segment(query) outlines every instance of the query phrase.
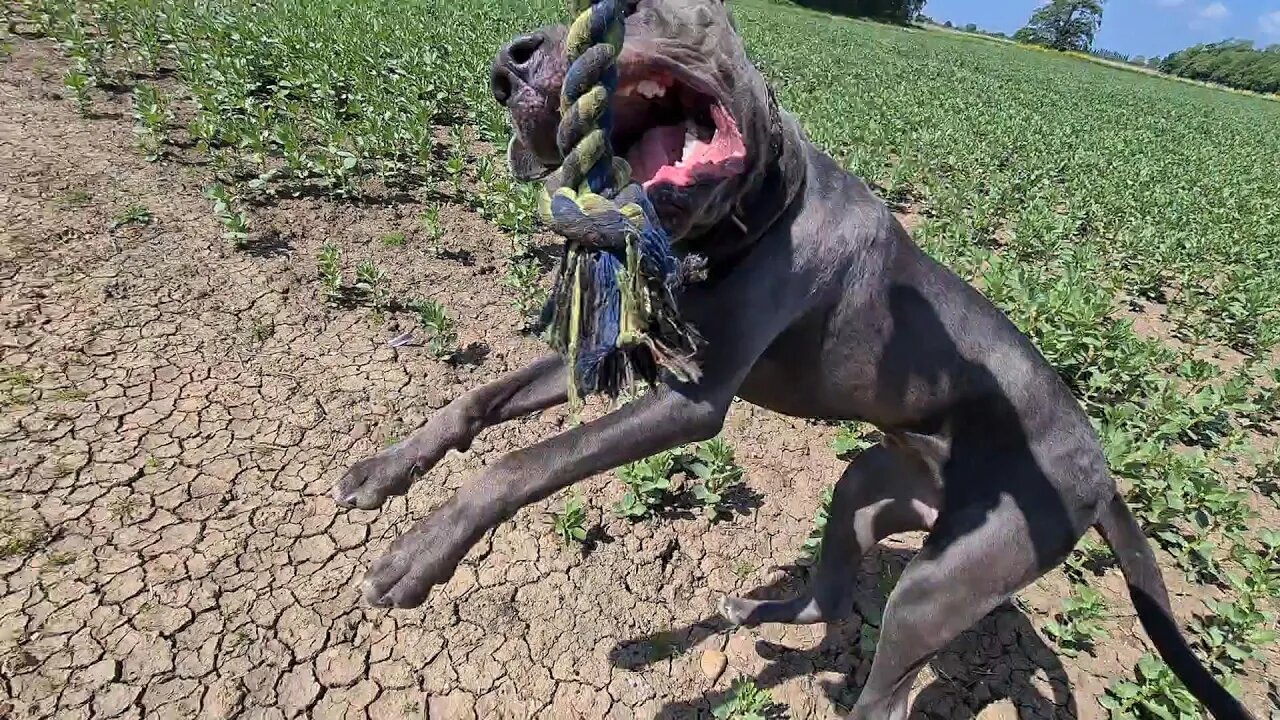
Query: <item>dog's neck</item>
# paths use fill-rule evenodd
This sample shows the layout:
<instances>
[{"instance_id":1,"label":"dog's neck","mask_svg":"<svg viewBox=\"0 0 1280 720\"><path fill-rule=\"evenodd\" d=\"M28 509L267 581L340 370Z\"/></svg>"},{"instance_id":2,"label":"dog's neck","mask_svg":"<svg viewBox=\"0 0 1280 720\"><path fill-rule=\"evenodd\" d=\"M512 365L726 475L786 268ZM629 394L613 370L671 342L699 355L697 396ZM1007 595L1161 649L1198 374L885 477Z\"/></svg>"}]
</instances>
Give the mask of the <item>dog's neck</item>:
<instances>
[{"instance_id":1,"label":"dog's neck","mask_svg":"<svg viewBox=\"0 0 1280 720\"><path fill-rule=\"evenodd\" d=\"M708 274L713 279L724 274L749 252L750 248L775 225L802 192L807 174L803 151L804 136L795 120L781 109L770 86L767 99L769 118L768 143L759 161L761 169L739 196L728 215L708 231L680 243L684 251L706 257Z\"/></svg>"}]
</instances>

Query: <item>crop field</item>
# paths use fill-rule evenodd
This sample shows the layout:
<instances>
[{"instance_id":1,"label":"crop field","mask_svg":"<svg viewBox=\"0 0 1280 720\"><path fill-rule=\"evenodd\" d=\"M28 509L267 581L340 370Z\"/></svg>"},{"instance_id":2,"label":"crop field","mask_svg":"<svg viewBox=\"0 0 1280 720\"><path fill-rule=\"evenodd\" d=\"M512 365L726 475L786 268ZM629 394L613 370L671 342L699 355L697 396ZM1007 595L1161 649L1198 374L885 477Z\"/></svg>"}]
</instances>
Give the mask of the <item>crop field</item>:
<instances>
[{"instance_id":1,"label":"crop field","mask_svg":"<svg viewBox=\"0 0 1280 720\"><path fill-rule=\"evenodd\" d=\"M8 0L0 57L0 718L177 717L314 718L831 718L850 708L870 666L881 605L921 537L894 538L863 560L861 611L840 624L731 630L716 618L715 601L723 593L785 596L803 587L826 522L830 490L849 456L875 441L870 427L803 422L737 402L719 439L638 462L523 511L486 537L420 610L386 612L362 604L357 583L390 541L488 463L573 422L559 409L488 431L380 511L341 511L327 493L349 464L405 436L457 394L536 358L545 348L530 332L559 248L534 217L537 188L513 182L503 161L507 121L487 89L490 57L509 37L562 17L559 3L539 0ZM924 248L982 289L1036 342L1094 419L1113 469L1160 557L1178 617L1199 653L1260 718L1280 718L1280 103L956 34L881 26L753 0L731 5L750 52L814 142L873 184ZM915 718L1200 718L1200 708L1151 651L1108 550L1090 534L1067 562L952 643L917 680Z\"/></svg>"}]
</instances>

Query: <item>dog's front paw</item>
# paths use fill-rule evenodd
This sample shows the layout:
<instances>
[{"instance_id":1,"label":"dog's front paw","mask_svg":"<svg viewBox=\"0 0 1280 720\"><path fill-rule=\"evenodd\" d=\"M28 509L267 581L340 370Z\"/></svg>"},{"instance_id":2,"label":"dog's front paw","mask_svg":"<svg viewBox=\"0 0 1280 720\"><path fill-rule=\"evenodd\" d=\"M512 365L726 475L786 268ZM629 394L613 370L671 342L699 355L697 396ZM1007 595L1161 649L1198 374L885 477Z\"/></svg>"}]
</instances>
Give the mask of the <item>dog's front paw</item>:
<instances>
[{"instance_id":1,"label":"dog's front paw","mask_svg":"<svg viewBox=\"0 0 1280 720\"><path fill-rule=\"evenodd\" d=\"M722 617L734 626L741 626L746 623L752 611L757 606L759 602L728 596L722 596L718 604L718 611Z\"/></svg>"},{"instance_id":2,"label":"dog's front paw","mask_svg":"<svg viewBox=\"0 0 1280 720\"><path fill-rule=\"evenodd\" d=\"M423 603L432 587L448 581L473 541L474 529L456 505L450 504L441 508L393 542L388 550L367 573L363 582L363 593L366 601L375 606L405 608L417 607Z\"/></svg>"},{"instance_id":3,"label":"dog's front paw","mask_svg":"<svg viewBox=\"0 0 1280 720\"><path fill-rule=\"evenodd\" d=\"M404 495L412 484L415 471L414 464L391 451L384 451L359 461L351 467L333 488L332 495L338 505L348 508L373 509L380 507L390 497Z\"/></svg>"}]
</instances>

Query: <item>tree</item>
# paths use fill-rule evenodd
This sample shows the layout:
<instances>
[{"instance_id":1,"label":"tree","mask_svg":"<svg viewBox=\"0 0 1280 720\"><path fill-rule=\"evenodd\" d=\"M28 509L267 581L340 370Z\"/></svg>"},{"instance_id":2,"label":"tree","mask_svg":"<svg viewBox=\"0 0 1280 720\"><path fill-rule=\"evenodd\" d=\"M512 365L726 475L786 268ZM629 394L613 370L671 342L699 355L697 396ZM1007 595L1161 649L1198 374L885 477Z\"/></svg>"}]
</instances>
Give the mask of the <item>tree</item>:
<instances>
[{"instance_id":1,"label":"tree","mask_svg":"<svg viewBox=\"0 0 1280 720\"><path fill-rule=\"evenodd\" d=\"M1020 42L1043 45L1061 50L1087 51L1091 47L1094 36L1101 26L1104 0L1051 0L1034 12L1027 25L1015 34L1014 38Z\"/></svg>"}]
</instances>

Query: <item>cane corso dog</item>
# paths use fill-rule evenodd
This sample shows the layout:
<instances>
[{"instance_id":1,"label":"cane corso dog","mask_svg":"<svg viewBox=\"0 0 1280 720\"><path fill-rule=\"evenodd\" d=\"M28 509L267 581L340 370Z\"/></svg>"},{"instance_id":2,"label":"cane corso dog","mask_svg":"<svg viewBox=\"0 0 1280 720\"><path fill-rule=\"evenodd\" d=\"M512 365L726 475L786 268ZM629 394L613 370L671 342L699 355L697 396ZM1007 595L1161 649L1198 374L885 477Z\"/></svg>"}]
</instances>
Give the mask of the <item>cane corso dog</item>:
<instances>
[{"instance_id":1,"label":"cane corso dog","mask_svg":"<svg viewBox=\"0 0 1280 720\"><path fill-rule=\"evenodd\" d=\"M614 105L613 147L627 158L680 251L705 257L708 277L679 291L680 311L703 335L696 383L667 378L660 387L608 414L500 458L390 546L364 578L364 597L375 606L418 607L433 586L445 582L476 540L520 509L583 479L671 448L717 436L734 397L799 418L869 421L883 432L883 440L851 461L837 484L821 555L807 594L785 602L724 598L719 611L734 624L836 621L851 612L858 558L891 533L927 529L929 536L890 594L871 671L851 718L905 719L912 680L936 651L1025 586L1061 562L1090 526L1098 529L1118 559L1143 626L1170 667L1219 720L1251 716L1205 669L1178 630L1150 544L1119 495L1090 422L1060 377L1024 335L979 292L923 252L868 186L810 143L794 117L783 110L748 56L723 0L630 0ZM451 449L464 450L484 428L567 402L563 360L553 355L459 396L405 440L355 464L335 486L333 496L342 507L377 508L392 495L401 495ZM556 138L566 30L561 25L518 37L498 52L491 79L494 98L508 109L516 132L507 153L514 174L530 181L559 164Z\"/></svg>"}]
</instances>

